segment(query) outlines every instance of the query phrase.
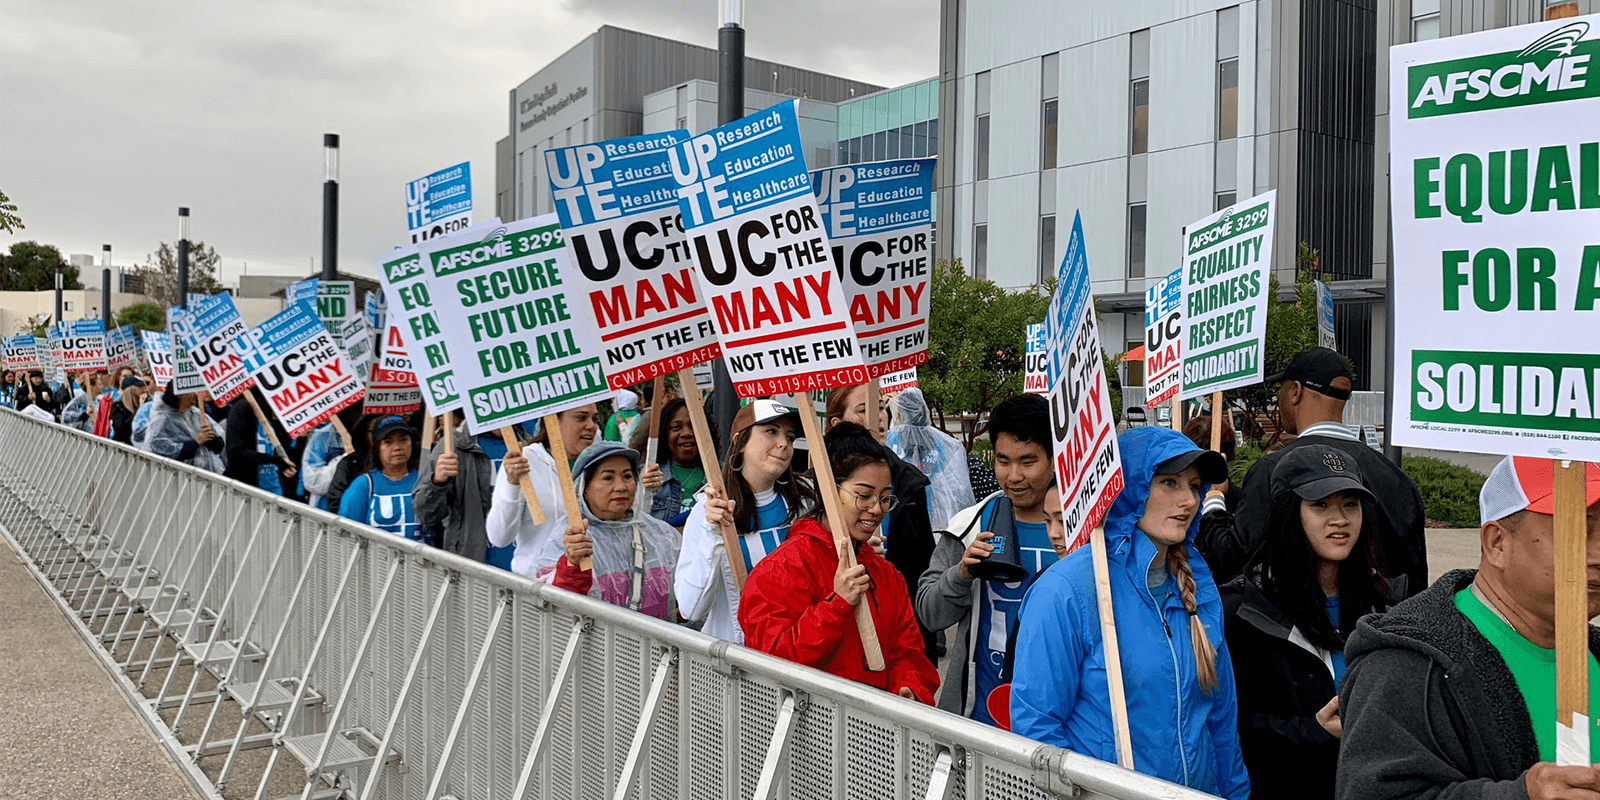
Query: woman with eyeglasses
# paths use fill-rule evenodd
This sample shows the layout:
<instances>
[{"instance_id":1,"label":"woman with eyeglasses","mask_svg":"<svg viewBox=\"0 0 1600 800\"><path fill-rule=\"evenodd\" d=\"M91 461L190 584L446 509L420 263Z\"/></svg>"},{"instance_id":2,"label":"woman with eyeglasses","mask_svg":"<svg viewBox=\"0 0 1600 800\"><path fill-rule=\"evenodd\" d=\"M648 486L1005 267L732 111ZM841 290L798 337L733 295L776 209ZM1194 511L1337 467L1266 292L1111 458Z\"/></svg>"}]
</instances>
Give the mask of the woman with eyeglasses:
<instances>
[{"instance_id":1,"label":"woman with eyeglasses","mask_svg":"<svg viewBox=\"0 0 1600 800\"><path fill-rule=\"evenodd\" d=\"M726 494L705 488L684 523L683 546L675 576L674 592L682 615L710 636L741 643L745 640L737 622L740 598L725 551L720 525L730 521L739 536L739 556L747 574L789 536L791 524L814 504L811 489L793 472L793 460L801 423L797 411L767 399L759 399L739 409L730 428L733 442L723 475ZM665 407L669 413L682 400L674 400ZM673 418L664 412L664 421Z\"/></svg>"},{"instance_id":2,"label":"woman with eyeglasses","mask_svg":"<svg viewBox=\"0 0 1600 800\"><path fill-rule=\"evenodd\" d=\"M843 570L840 551L835 549L834 534L821 503L810 515L795 521L789 538L751 571L737 615L749 647L930 705L939 683L938 673L924 653L922 637L913 614L906 583L898 571L867 544L886 515L896 507L887 451L867 430L853 423L838 423L826 436L826 453L837 485L818 489L837 492L845 534L856 555L857 565ZM865 603L869 607L886 666L882 671L869 671L856 622L856 606Z\"/></svg>"}]
</instances>

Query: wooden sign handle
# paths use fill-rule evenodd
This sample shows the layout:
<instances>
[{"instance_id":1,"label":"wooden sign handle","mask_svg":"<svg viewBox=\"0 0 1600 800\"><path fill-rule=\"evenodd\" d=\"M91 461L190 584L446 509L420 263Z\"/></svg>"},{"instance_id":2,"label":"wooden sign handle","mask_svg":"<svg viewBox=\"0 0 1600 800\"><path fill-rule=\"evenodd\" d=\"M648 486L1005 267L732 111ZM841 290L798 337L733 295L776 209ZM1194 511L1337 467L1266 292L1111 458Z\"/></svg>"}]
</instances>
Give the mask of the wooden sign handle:
<instances>
[{"instance_id":1,"label":"wooden sign handle","mask_svg":"<svg viewBox=\"0 0 1600 800\"><path fill-rule=\"evenodd\" d=\"M329 419L338 435L344 452L348 454L354 452L353 438L351 433L339 416L336 414Z\"/></svg>"},{"instance_id":2,"label":"wooden sign handle","mask_svg":"<svg viewBox=\"0 0 1600 800\"><path fill-rule=\"evenodd\" d=\"M1171 410L1169 422L1169 427L1173 430L1182 431L1183 427L1182 418L1182 402L1175 395L1171 401Z\"/></svg>"},{"instance_id":3,"label":"wooden sign handle","mask_svg":"<svg viewBox=\"0 0 1600 800\"><path fill-rule=\"evenodd\" d=\"M246 390L243 395L258 421L269 442L279 456L288 460L288 452L279 440L273 427L251 391Z\"/></svg>"},{"instance_id":4,"label":"wooden sign handle","mask_svg":"<svg viewBox=\"0 0 1600 800\"><path fill-rule=\"evenodd\" d=\"M1114 740L1119 765L1130 770L1134 769L1131 750L1131 739L1117 632L1115 626L1104 527L1097 527L1091 531L1091 545L1099 620L1103 643L1112 716Z\"/></svg>"},{"instance_id":5,"label":"wooden sign handle","mask_svg":"<svg viewBox=\"0 0 1600 800\"><path fill-rule=\"evenodd\" d=\"M646 447L640 472L649 466L657 463L659 452L659 433L662 423L659 417L659 411L663 404L661 400L665 389L665 374L654 377L652 384L652 399L650 407L650 424L647 433ZM635 510L642 514L650 514L653 492L645 488L641 477L639 484ZM642 425L643 411L638 418Z\"/></svg>"},{"instance_id":6,"label":"wooden sign handle","mask_svg":"<svg viewBox=\"0 0 1600 800\"><path fill-rule=\"evenodd\" d=\"M821 426L814 411L810 391L799 391L794 393L808 445L811 466L818 482L817 490L823 502L836 548L842 554L839 570L843 571L857 566L854 544L843 526L843 517L837 488L825 447ZM868 669L875 672L884 671L886 665L868 602L864 598L855 605L855 617L866 658Z\"/></svg>"},{"instance_id":7,"label":"wooden sign handle","mask_svg":"<svg viewBox=\"0 0 1600 800\"><path fill-rule=\"evenodd\" d=\"M695 379L692 367L679 370L679 377L705 475L706 485L726 495L725 482L717 460L709 423L705 413L703 396ZM736 590L742 592L747 578L747 574L737 531L731 523L725 523L719 527Z\"/></svg>"},{"instance_id":8,"label":"wooden sign handle","mask_svg":"<svg viewBox=\"0 0 1600 800\"><path fill-rule=\"evenodd\" d=\"M425 427L422 434L421 450L430 452L435 441L438 428L442 425L448 425L450 420L449 415L442 415L438 417L426 416ZM453 452L452 449L445 452Z\"/></svg>"},{"instance_id":9,"label":"wooden sign handle","mask_svg":"<svg viewBox=\"0 0 1600 800\"><path fill-rule=\"evenodd\" d=\"M557 414L547 414L542 419L552 457L555 464L569 525L574 525L583 519L563 438L560 429L560 423ZM586 557L578 564L579 570L588 571L592 569L592 559ZM524 489L525 493L532 492L531 479Z\"/></svg>"},{"instance_id":10,"label":"wooden sign handle","mask_svg":"<svg viewBox=\"0 0 1600 800\"><path fill-rule=\"evenodd\" d=\"M1557 764L1561 766L1590 766L1590 727L1596 722L1588 719L1590 705L1587 675L1588 648L1587 577L1585 552L1586 536L1585 473L1588 465L1582 461L1553 461L1554 483L1555 630L1557 709Z\"/></svg>"},{"instance_id":11,"label":"wooden sign handle","mask_svg":"<svg viewBox=\"0 0 1600 800\"><path fill-rule=\"evenodd\" d=\"M1223 399L1223 393L1219 391L1212 394L1211 401L1211 435L1210 450L1220 452L1222 439Z\"/></svg>"},{"instance_id":12,"label":"wooden sign handle","mask_svg":"<svg viewBox=\"0 0 1600 800\"><path fill-rule=\"evenodd\" d=\"M525 474L519 484L520 489L528 509L533 524L538 525L545 524L546 520L543 510L532 483L531 474ZM522 456L523 449L512 427L506 426L498 430L507 448L507 455Z\"/></svg>"},{"instance_id":13,"label":"wooden sign handle","mask_svg":"<svg viewBox=\"0 0 1600 800\"><path fill-rule=\"evenodd\" d=\"M866 429L881 443L885 441L886 435L878 431L882 418L882 404L881 379L875 378L867 383L866 404Z\"/></svg>"}]
</instances>

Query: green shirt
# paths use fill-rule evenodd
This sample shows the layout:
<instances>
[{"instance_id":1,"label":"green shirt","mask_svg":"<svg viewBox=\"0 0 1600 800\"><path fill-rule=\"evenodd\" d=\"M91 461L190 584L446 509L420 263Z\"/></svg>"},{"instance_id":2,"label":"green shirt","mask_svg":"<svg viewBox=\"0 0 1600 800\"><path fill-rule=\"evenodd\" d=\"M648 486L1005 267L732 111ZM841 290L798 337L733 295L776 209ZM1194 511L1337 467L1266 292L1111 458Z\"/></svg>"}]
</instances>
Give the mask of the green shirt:
<instances>
[{"instance_id":1,"label":"green shirt","mask_svg":"<svg viewBox=\"0 0 1600 800\"><path fill-rule=\"evenodd\" d=\"M1538 746L1540 761L1552 762L1556 761L1556 698L1555 651L1537 646L1517 632L1473 593L1470 585L1455 594L1454 601L1456 607L1502 656L1516 683L1527 707ZM1600 665L1591 652L1588 659L1588 678L1590 689L1590 733L1591 763L1600 762L1600 734L1595 723L1600 720L1600 704L1596 690L1600 685Z\"/></svg>"},{"instance_id":2,"label":"green shirt","mask_svg":"<svg viewBox=\"0 0 1600 800\"><path fill-rule=\"evenodd\" d=\"M692 508L695 503L695 495L705 483L705 471L701 468L690 468L680 467L669 459L669 463L672 477L677 480L681 488L681 496L679 513Z\"/></svg>"}]
</instances>

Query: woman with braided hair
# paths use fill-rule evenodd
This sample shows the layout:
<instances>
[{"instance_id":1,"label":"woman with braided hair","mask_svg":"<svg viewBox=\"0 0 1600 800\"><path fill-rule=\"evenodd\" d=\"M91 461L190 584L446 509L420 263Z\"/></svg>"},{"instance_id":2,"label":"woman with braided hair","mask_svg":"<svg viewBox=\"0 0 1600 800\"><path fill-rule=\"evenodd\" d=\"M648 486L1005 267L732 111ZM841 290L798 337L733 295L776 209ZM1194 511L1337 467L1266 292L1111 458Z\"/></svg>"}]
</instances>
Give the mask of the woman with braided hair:
<instances>
[{"instance_id":1,"label":"woman with braided hair","mask_svg":"<svg viewBox=\"0 0 1600 800\"><path fill-rule=\"evenodd\" d=\"M1139 426L1118 436L1125 485L1104 520L1109 576L1131 737L1132 761L1137 771L1222 797L1242 800L1250 795L1249 779L1241 756L1234 677L1223 632L1223 606L1208 567L1193 546L1205 487L1226 480L1226 463L1218 453L1200 449L1180 433L1163 428ZM1019 734L1110 762L1117 762L1104 645L1099 621L1091 547L1080 547L1037 578L1024 599L1019 621L1010 704L1012 729Z\"/></svg>"}]
</instances>

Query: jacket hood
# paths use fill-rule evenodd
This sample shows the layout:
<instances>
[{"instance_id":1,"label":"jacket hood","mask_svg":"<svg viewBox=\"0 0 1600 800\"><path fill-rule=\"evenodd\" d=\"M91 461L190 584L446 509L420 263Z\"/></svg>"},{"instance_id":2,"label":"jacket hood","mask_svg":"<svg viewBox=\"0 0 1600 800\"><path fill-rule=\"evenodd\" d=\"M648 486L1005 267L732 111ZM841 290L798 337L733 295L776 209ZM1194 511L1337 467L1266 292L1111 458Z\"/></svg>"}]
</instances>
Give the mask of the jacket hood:
<instances>
[{"instance_id":1,"label":"jacket hood","mask_svg":"<svg viewBox=\"0 0 1600 800\"><path fill-rule=\"evenodd\" d=\"M1165 428L1147 426L1130 429L1117 437L1124 477L1124 487L1113 503L1107 514L1105 528L1108 545L1137 536L1141 539L1147 538L1134 526L1143 514L1156 468L1162 463L1181 454L1201 449L1181 433ZM1188 540L1192 542L1199 528L1199 508L1189 526ZM1202 484L1202 496L1210 484Z\"/></svg>"},{"instance_id":2,"label":"jacket hood","mask_svg":"<svg viewBox=\"0 0 1600 800\"><path fill-rule=\"evenodd\" d=\"M637 473L640 462L639 453L619 443L601 440L586 448L573 463L572 475L579 506L592 531L597 525L603 527L616 526L618 531L639 514L641 509L633 508L620 520L602 520L596 517L586 502L585 491L591 469L610 457L620 455L628 458Z\"/></svg>"},{"instance_id":3,"label":"jacket hood","mask_svg":"<svg viewBox=\"0 0 1600 800\"><path fill-rule=\"evenodd\" d=\"M911 388L902 391L897 394L894 401L894 419L897 427L902 425L924 427L930 426L930 412L922 392L917 388Z\"/></svg>"},{"instance_id":4,"label":"jacket hood","mask_svg":"<svg viewBox=\"0 0 1600 800\"><path fill-rule=\"evenodd\" d=\"M1449 654L1467 652L1462 639L1468 635L1479 636L1473 626L1454 606L1454 595L1474 581L1477 570L1465 569L1449 572L1421 593L1397 605L1381 615L1369 615L1361 620L1347 642L1346 658L1352 660L1371 651L1392 647L1406 648L1420 653L1434 660L1447 672L1455 667L1455 659Z\"/></svg>"}]
</instances>

